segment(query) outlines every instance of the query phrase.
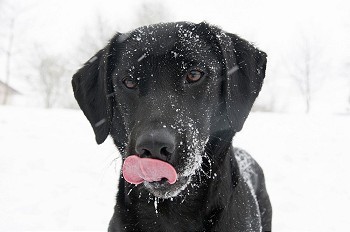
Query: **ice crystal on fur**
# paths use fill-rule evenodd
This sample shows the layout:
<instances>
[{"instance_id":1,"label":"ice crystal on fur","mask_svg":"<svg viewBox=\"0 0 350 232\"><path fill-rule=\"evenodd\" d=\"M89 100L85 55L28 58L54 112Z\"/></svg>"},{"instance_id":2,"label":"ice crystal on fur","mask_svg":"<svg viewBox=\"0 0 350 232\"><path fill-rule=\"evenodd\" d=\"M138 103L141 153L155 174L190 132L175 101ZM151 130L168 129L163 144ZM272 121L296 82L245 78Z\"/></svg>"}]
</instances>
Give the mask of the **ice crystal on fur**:
<instances>
[{"instance_id":1,"label":"ice crystal on fur","mask_svg":"<svg viewBox=\"0 0 350 232\"><path fill-rule=\"evenodd\" d=\"M154 206L156 214L158 214L158 207L159 199L160 198L156 197L154 199Z\"/></svg>"}]
</instances>

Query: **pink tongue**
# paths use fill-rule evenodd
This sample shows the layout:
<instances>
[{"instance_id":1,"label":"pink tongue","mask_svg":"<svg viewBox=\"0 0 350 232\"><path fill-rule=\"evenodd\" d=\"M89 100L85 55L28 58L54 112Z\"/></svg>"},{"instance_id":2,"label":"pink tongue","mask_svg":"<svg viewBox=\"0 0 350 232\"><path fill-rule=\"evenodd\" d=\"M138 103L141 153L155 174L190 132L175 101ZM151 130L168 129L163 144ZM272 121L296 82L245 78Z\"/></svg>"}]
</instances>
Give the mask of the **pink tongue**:
<instances>
[{"instance_id":1,"label":"pink tongue","mask_svg":"<svg viewBox=\"0 0 350 232\"><path fill-rule=\"evenodd\" d=\"M140 158L136 155L132 155L125 159L122 169L123 175L125 180L130 183L135 184L139 184L145 181L150 182L159 181L163 178L166 178L170 184L174 184L177 179L177 175L176 171L173 166L166 162L160 160L148 158Z\"/></svg>"}]
</instances>

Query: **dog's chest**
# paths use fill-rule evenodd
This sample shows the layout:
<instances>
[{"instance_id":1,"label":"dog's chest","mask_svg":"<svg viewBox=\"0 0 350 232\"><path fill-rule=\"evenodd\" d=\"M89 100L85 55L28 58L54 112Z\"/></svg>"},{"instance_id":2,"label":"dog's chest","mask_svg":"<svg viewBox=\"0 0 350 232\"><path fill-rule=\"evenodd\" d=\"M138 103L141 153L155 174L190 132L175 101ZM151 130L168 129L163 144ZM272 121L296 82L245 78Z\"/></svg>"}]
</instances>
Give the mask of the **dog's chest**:
<instances>
[{"instance_id":1,"label":"dog's chest","mask_svg":"<svg viewBox=\"0 0 350 232\"><path fill-rule=\"evenodd\" d=\"M139 229L147 231L172 231L176 232L181 231L203 231L203 226L204 216L201 210L197 210L200 208L202 203L198 201L187 202L179 200L171 200L169 199L165 200L153 199L148 202L139 203L138 208L143 209L137 212L137 216L135 219L139 225Z\"/></svg>"}]
</instances>

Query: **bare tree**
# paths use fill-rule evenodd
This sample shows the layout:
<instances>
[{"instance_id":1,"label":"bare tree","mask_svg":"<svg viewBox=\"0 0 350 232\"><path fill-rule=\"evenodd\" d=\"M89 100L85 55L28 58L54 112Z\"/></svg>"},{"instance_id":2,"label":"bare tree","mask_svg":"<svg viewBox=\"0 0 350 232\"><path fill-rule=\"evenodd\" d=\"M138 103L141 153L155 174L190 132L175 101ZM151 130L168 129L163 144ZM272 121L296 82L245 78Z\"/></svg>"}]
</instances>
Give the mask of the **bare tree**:
<instances>
[{"instance_id":1,"label":"bare tree","mask_svg":"<svg viewBox=\"0 0 350 232\"><path fill-rule=\"evenodd\" d=\"M63 94L64 83L65 79L64 78L68 71L65 63L63 58L57 55L49 54L43 50L37 49L37 57L36 62L32 63L32 65L35 71L36 75L31 78L31 82L33 86L42 96L44 100L44 104L46 108L52 108L57 101Z\"/></svg>"},{"instance_id":2,"label":"bare tree","mask_svg":"<svg viewBox=\"0 0 350 232\"><path fill-rule=\"evenodd\" d=\"M0 26L1 30L0 33L1 41L3 41L4 46L0 48L0 54L4 56L4 71L5 69L4 83L9 86L11 79L13 75L12 70L12 65L14 61L15 57L19 52L16 42L17 32L16 34L17 26L17 22L21 16L25 12L33 7L33 5L29 5L23 4L22 5L16 4L18 2L13 2L2 0L0 2L0 16L1 14L0 21L1 21ZM5 92L3 94L3 99L2 104L7 104L8 98L9 93L7 88L5 88Z\"/></svg>"},{"instance_id":3,"label":"bare tree","mask_svg":"<svg viewBox=\"0 0 350 232\"><path fill-rule=\"evenodd\" d=\"M116 30L114 30L111 24L100 14L96 14L96 19L94 24L85 27L81 37L80 44L78 45L77 56L76 60L79 65L87 60L92 56L98 51L103 48L111 37L112 37Z\"/></svg>"},{"instance_id":4,"label":"bare tree","mask_svg":"<svg viewBox=\"0 0 350 232\"><path fill-rule=\"evenodd\" d=\"M135 26L140 26L169 21L168 20L171 18L171 13L169 9L165 6L163 2L159 1L147 1L141 3L137 11L137 16L135 22Z\"/></svg>"},{"instance_id":5,"label":"bare tree","mask_svg":"<svg viewBox=\"0 0 350 232\"><path fill-rule=\"evenodd\" d=\"M13 59L13 50L14 34L15 22L15 18L12 18L10 22L10 33L8 37L7 45L3 50L3 51L5 54L5 81L4 83L9 86L11 74L11 63ZM7 103L8 97L9 91L8 93L8 88L6 88L5 87L3 96L4 96L2 104L6 105Z\"/></svg>"},{"instance_id":6,"label":"bare tree","mask_svg":"<svg viewBox=\"0 0 350 232\"><path fill-rule=\"evenodd\" d=\"M119 30L120 25L111 25L111 22L104 18L102 14L97 13L95 23L92 25L86 26L80 40L81 41L77 51L77 62L79 65L87 60L94 54L99 50L105 46L109 39L111 39L114 33ZM148 1L141 3L136 11L136 15L135 20L130 26L133 28L140 26L145 25L167 21L169 19L170 13L167 7L160 1Z\"/></svg>"},{"instance_id":7,"label":"bare tree","mask_svg":"<svg viewBox=\"0 0 350 232\"><path fill-rule=\"evenodd\" d=\"M5 60L5 78L4 83L9 86L12 73L11 72L11 67L14 55L14 47L15 31L16 21L18 16L11 7L10 12L11 11L3 22L6 22L4 26L7 27L7 31L3 32L2 35L4 42L5 46L1 48L1 52L3 53ZM5 88L4 91L2 104L6 105L8 100L8 95L9 93L7 88ZM2 7L6 7L10 8L10 6L6 5L3 1L0 6ZM9 10L7 9L2 8L3 12Z\"/></svg>"},{"instance_id":8,"label":"bare tree","mask_svg":"<svg viewBox=\"0 0 350 232\"><path fill-rule=\"evenodd\" d=\"M307 114L310 110L311 94L311 85L312 66L311 68L312 60L311 61L312 57L309 41L305 41L304 45L302 48L302 56L300 57L301 61L299 64L296 64L298 72L300 72L298 74L292 73L293 78L295 79L298 86L304 98L306 105L306 112Z\"/></svg>"},{"instance_id":9,"label":"bare tree","mask_svg":"<svg viewBox=\"0 0 350 232\"><path fill-rule=\"evenodd\" d=\"M311 108L313 95L315 91L319 88L323 80L324 76L323 72L325 67L323 59L323 52L321 47L317 46L317 42L313 40L305 34L301 33L301 42L295 47L294 54L294 58L290 62L291 57L289 56L289 60L285 60L285 63L290 75L295 82L304 100L305 104L305 112L309 113Z\"/></svg>"}]
</instances>

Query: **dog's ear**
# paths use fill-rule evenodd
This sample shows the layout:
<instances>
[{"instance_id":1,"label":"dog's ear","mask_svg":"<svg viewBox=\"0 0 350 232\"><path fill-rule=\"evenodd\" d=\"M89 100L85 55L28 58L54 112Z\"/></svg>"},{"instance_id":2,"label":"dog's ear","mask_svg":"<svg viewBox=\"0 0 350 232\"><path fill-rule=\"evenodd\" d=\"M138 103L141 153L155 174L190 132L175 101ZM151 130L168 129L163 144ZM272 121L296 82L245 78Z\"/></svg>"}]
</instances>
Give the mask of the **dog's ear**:
<instances>
[{"instance_id":1,"label":"dog's ear","mask_svg":"<svg viewBox=\"0 0 350 232\"><path fill-rule=\"evenodd\" d=\"M225 32L218 28L205 23L201 23L200 27L205 29L211 36L210 40L215 42L219 50L220 56L222 56L224 84L223 89L223 93L226 105L226 109L231 128L236 132L240 131L252 107L254 102L260 91L264 80L267 60L267 55L263 52L259 50L250 43L233 34Z\"/></svg>"},{"instance_id":2,"label":"dog's ear","mask_svg":"<svg viewBox=\"0 0 350 232\"><path fill-rule=\"evenodd\" d=\"M267 55L248 42L233 34L227 33L221 39L221 46L226 68L225 73L225 98L228 117L233 129L237 132L241 130L246 119L261 89L265 75L267 59Z\"/></svg>"},{"instance_id":3,"label":"dog's ear","mask_svg":"<svg viewBox=\"0 0 350 232\"><path fill-rule=\"evenodd\" d=\"M108 99L109 87L107 83L108 60L109 56L108 56L111 45L110 42L105 48L100 51L88 61L84 65L84 66L75 73L72 80L74 95L80 107L89 121L94 130L96 141L99 144L103 143L107 137L110 131L112 110L110 101Z\"/></svg>"}]
</instances>

